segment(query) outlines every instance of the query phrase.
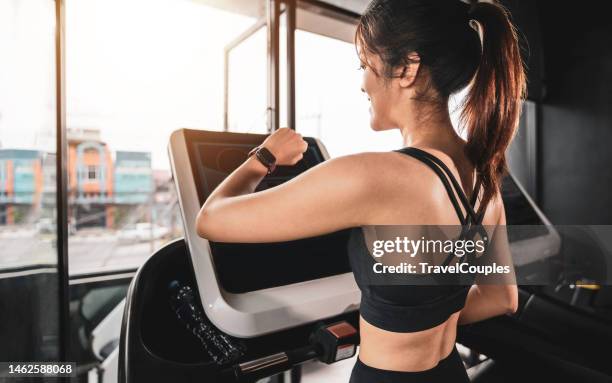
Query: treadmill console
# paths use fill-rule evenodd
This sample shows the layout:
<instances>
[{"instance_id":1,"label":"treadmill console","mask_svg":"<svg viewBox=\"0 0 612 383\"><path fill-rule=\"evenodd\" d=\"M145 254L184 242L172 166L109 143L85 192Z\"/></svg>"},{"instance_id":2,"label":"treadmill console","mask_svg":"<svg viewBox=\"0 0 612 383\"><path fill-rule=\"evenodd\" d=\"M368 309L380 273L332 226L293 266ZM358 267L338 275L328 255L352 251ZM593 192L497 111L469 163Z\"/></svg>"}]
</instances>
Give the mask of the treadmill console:
<instances>
[{"instance_id":1,"label":"treadmill console","mask_svg":"<svg viewBox=\"0 0 612 383\"><path fill-rule=\"evenodd\" d=\"M186 236L200 296L207 316L216 327L233 336L249 338L357 310L360 299L360 293L352 276L346 252L349 230L298 240L273 243L222 243L209 241L198 236L195 227L196 216L207 197L224 178L246 160L249 151L263 142L267 135L234 133L181 129L172 134L169 149L170 159L184 222ZM329 154L317 139L305 137L309 147L302 158L294 167L280 166L257 186L258 191L273 187L287 181L327 159Z\"/></svg>"}]
</instances>

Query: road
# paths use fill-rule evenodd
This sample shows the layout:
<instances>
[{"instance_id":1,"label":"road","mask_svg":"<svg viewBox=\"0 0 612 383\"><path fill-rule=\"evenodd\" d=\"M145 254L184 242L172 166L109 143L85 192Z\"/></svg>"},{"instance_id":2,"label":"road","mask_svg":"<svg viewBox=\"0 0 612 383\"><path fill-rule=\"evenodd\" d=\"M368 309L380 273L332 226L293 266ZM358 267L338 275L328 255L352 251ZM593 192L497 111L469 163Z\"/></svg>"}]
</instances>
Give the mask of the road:
<instances>
[{"instance_id":1,"label":"road","mask_svg":"<svg viewBox=\"0 0 612 383\"><path fill-rule=\"evenodd\" d=\"M70 236L68 245L69 259L69 271L71 275L117 269L137 268L152 254L152 250L158 249L172 238L154 240L152 245L149 241L144 242L119 240L116 234L102 231L94 232L88 231ZM40 264L47 265L56 263L55 238L51 235L40 234L32 230L13 230L0 232L0 270Z\"/></svg>"}]
</instances>

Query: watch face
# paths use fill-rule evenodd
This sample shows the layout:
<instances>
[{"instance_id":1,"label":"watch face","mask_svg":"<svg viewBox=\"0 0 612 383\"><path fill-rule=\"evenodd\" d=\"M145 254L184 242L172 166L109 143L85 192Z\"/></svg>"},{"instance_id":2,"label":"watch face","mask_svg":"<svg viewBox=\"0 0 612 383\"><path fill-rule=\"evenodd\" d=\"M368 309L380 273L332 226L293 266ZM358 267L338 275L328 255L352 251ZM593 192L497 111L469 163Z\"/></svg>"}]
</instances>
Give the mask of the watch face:
<instances>
[{"instance_id":1,"label":"watch face","mask_svg":"<svg viewBox=\"0 0 612 383\"><path fill-rule=\"evenodd\" d=\"M274 171L276 163L276 159L272 153L267 149L264 147L262 147L257 150L256 155L257 159L268 168L268 174L272 173Z\"/></svg>"},{"instance_id":2,"label":"watch face","mask_svg":"<svg viewBox=\"0 0 612 383\"><path fill-rule=\"evenodd\" d=\"M276 158L275 157L267 148L263 147L262 146L259 150L262 156L268 163L270 165L274 164L276 162Z\"/></svg>"}]
</instances>

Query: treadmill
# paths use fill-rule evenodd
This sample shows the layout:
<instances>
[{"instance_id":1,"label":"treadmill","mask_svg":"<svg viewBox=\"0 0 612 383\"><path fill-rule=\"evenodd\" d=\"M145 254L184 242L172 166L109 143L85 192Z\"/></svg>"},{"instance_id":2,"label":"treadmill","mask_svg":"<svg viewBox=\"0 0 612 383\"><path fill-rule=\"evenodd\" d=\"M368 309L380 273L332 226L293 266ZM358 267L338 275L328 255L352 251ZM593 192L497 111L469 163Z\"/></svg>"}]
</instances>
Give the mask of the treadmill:
<instances>
[{"instance_id":1,"label":"treadmill","mask_svg":"<svg viewBox=\"0 0 612 383\"><path fill-rule=\"evenodd\" d=\"M151 256L136 274L128 292L122 325L119 354L119 382L211 381L249 382L293 369L307 361L316 360L331 363L353 356L359 343L358 326L359 290L351 273L347 255L348 230L315 237L278 243L213 243L198 236L195 227L196 216L208 195L229 174L245 160L249 151L265 139L266 135L185 129L179 129L171 135L168 151L184 225L185 237L168 244ZM554 305L531 286L520 290L520 308L516 315L495 318L459 329L458 340L470 348L503 362L517 360L517 355L560 353L544 344L542 339L562 335L557 327L543 324L545 320L569 321L582 329L581 321L564 304ZM537 275L541 268L533 268L559 256L562 241L559 234L512 176L504 178L503 193L508 225L532 225L540 229L508 234L517 275ZM240 351L238 358L222 364L212 358L190 326L177 318L177 310L170 302L170 286L179 284L193 288L193 299L189 306L217 332L233 342ZM308 148L302 160L292 167L280 167L258 185L257 190L273 187L287 181L330 157L320 140L306 137ZM601 341L612 339L605 326L593 327ZM530 347L529 352L515 353L516 347Z\"/></svg>"},{"instance_id":2,"label":"treadmill","mask_svg":"<svg viewBox=\"0 0 612 383\"><path fill-rule=\"evenodd\" d=\"M243 338L249 338L301 325L319 319L357 310L361 298L350 269L346 252L347 230L319 237L287 242L260 244L214 243L198 236L195 228L196 216L207 197L219 183L246 159L249 151L265 139L266 135L210 132L181 129L173 133L170 140L170 158L183 217L186 237L202 303L207 316L218 328L228 334ZM292 167L281 166L272 174L265 177L256 190L262 190L273 187L289 180L304 171L328 159L328 154L321 142L307 137L308 147L302 160Z\"/></svg>"}]
</instances>

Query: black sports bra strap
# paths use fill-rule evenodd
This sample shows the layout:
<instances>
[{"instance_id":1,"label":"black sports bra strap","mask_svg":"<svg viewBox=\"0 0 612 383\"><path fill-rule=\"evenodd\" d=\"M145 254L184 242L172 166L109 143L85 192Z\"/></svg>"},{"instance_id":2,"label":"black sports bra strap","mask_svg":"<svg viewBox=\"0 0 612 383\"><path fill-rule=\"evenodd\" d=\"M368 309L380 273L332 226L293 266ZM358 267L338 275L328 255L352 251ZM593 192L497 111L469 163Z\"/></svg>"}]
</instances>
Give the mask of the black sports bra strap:
<instances>
[{"instance_id":1,"label":"black sports bra strap","mask_svg":"<svg viewBox=\"0 0 612 383\"><path fill-rule=\"evenodd\" d=\"M478 177L473 193L471 197L470 204L473 207L475 207L477 199L478 196L482 187L482 181L480 177ZM477 214L477 218L475 224L480 226L484 217L485 211L482 206L481 207L480 205L479 210L476 214Z\"/></svg>"},{"instance_id":2,"label":"black sports bra strap","mask_svg":"<svg viewBox=\"0 0 612 383\"><path fill-rule=\"evenodd\" d=\"M420 152L409 150L414 148L404 148L396 151L403 153L421 161L433 170L439 177L443 184L460 220L462 226L467 224L466 219L463 215L463 211L461 209L453 191L453 189L447 179L442 170L430 159L421 155Z\"/></svg>"},{"instance_id":3,"label":"black sports bra strap","mask_svg":"<svg viewBox=\"0 0 612 383\"><path fill-rule=\"evenodd\" d=\"M462 188L448 167L440 159L433 155L427 152L417 148L412 147L406 149L417 152L421 155L429 159L441 167L451 181L468 215L472 218L472 222L475 223L478 221L478 216L474 210L473 206L475 205L476 200L479 190L480 183L478 181L477 186L472 195L473 202L468 200L468 199Z\"/></svg>"},{"instance_id":4,"label":"black sports bra strap","mask_svg":"<svg viewBox=\"0 0 612 383\"><path fill-rule=\"evenodd\" d=\"M480 177L478 177L477 180L474 190L471 197L470 204L471 206L475 206L477 199L478 196L480 192L480 189L482 185Z\"/></svg>"},{"instance_id":5,"label":"black sports bra strap","mask_svg":"<svg viewBox=\"0 0 612 383\"><path fill-rule=\"evenodd\" d=\"M420 149L408 147L395 151L403 153L421 161L433 170L439 177L442 182L462 224L462 229L459 238L470 237L477 232L484 236L486 233L480 225L485 212L475 213L474 207L481 188L481 178L477 179L472 196L469 202L465 194L448 167L440 160L436 157ZM455 189L461 200L468 214L464 217L458 201L453 190ZM456 255L452 253L444 260L443 265L448 265ZM448 178L450 178L454 188L449 183ZM461 262L465 261L462 258Z\"/></svg>"}]
</instances>

